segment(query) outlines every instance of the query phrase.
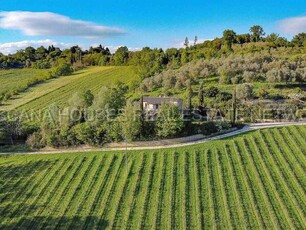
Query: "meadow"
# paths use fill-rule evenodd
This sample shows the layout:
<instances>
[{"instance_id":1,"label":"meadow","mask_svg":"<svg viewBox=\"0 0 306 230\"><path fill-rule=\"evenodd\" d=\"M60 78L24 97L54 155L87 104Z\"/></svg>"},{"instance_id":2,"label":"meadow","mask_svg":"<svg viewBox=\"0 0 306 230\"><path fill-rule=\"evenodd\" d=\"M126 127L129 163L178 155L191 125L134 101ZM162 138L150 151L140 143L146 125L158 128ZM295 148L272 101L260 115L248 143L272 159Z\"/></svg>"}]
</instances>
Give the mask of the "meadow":
<instances>
[{"instance_id":1,"label":"meadow","mask_svg":"<svg viewBox=\"0 0 306 230\"><path fill-rule=\"evenodd\" d=\"M112 87L117 82L121 81L127 84L131 83L134 79L138 79L130 67L89 67L79 71L70 76L65 76L50 80L31 88L25 92L21 93L11 100L7 101L4 105L0 106L0 110L7 110L5 111L16 109L28 111L29 110L36 110L48 108L51 104L56 103L61 106L65 106L72 95L77 92L81 93L84 91L90 89L93 93L97 93L100 90L102 86Z\"/></svg>"},{"instance_id":2,"label":"meadow","mask_svg":"<svg viewBox=\"0 0 306 230\"><path fill-rule=\"evenodd\" d=\"M306 223L306 137L306 126L292 126L282 128L266 129L223 140L177 149L127 152L103 152L45 155L1 155L0 160L0 229L7 229L306 229Z\"/></svg>"}]
</instances>

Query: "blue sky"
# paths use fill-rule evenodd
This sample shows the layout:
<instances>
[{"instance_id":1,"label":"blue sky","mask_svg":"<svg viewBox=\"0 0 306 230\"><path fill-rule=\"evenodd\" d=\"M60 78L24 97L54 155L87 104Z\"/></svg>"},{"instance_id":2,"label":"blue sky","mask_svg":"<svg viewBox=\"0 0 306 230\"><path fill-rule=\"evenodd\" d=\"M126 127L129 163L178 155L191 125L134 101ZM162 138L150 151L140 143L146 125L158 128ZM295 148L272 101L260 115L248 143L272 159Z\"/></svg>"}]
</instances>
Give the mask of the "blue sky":
<instances>
[{"instance_id":1,"label":"blue sky","mask_svg":"<svg viewBox=\"0 0 306 230\"><path fill-rule=\"evenodd\" d=\"M93 0L78 1L74 0L8 0L0 2L0 51L5 53L11 50L19 48L27 44L41 44L53 42L63 47L72 44L79 44L86 48L91 45L100 43L114 48L118 46L125 45L133 49L145 46L166 48L171 47L178 47L187 35L192 40L196 34L200 40L211 39L222 35L223 29L232 29L239 33L246 33L252 25L257 24L262 25L267 33L276 32L289 38L296 32L306 31L306 0L296 0L271 0L243 1L233 0L229 1L219 0L186 1L176 0L161 1L119 0L115 1ZM31 14L26 14L27 20L33 20L27 24L17 11L24 11L28 13L41 12L50 12L54 15L36 15L33 19ZM89 27L85 32L81 29L74 33L73 31L78 30L83 24L79 25L75 20L82 21ZM61 23L65 23L62 33L54 34L56 26L62 27ZM62 17L66 17L70 20L58 20ZM94 29L94 36L89 35ZM49 22L43 24L43 19ZM94 26L106 26L104 28ZM294 28L289 27L294 24ZM39 30L35 27L40 26ZM89 22L95 23L89 25ZM55 25L53 29L51 25Z\"/></svg>"}]
</instances>

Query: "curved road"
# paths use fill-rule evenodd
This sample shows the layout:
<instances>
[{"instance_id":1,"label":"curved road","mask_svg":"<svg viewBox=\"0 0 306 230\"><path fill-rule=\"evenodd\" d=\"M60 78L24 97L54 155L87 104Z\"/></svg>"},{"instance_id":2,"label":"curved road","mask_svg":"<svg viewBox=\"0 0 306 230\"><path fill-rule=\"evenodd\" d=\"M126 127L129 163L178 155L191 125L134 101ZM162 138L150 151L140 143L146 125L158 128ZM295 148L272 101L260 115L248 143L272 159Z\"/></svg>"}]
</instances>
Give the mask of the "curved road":
<instances>
[{"instance_id":1,"label":"curved road","mask_svg":"<svg viewBox=\"0 0 306 230\"><path fill-rule=\"evenodd\" d=\"M45 151L29 152L19 152L4 153L0 153L1 155L14 154L47 154L70 153L88 152L111 151L122 151L145 150L156 150L161 149L176 148L194 145L208 142L222 139L239 135L250 131L262 129L266 128L281 127L289 126L294 125L306 125L306 121L301 121L303 122L290 122L268 123L258 123L245 126L243 129L238 130L228 133L217 136L196 141L171 145L143 147L111 148L98 148L88 149L66 150Z\"/></svg>"}]
</instances>

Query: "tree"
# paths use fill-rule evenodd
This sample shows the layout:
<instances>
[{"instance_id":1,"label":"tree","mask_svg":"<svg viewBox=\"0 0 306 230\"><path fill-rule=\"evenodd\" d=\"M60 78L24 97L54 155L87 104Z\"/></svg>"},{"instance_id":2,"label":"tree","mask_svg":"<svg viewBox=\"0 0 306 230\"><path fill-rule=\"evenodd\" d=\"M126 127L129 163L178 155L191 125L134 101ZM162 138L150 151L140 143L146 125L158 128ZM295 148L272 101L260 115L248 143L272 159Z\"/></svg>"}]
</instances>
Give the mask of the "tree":
<instances>
[{"instance_id":1,"label":"tree","mask_svg":"<svg viewBox=\"0 0 306 230\"><path fill-rule=\"evenodd\" d=\"M184 43L185 48L188 48L189 46L189 42L188 37L186 37Z\"/></svg>"},{"instance_id":2,"label":"tree","mask_svg":"<svg viewBox=\"0 0 306 230\"><path fill-rule=\"evenodd\" d=\"M292 44L299 47L303 47L304 42L306 39L306 33L301 33L297 34L297 35L293 37L292 42Z\"/></svg>"},{"instance_id":3,"label":"tree","mask_svg":"<svg viewBox=\"0 0 306 230\"><path fill-rule=\"evenodd\" d=\"M68 102L71 107L78 109L82 109L86 106L84 100L84 95L79 95L81 94L77 92L73 94L71 98L70 98Z\"/></svg>"},{"instance_id":4,"label":"tree","mask_svg":"<svg viewBox=\"0 0 306 230\"><path fill-rule=\"evenodd\" d=\"M103 86L98 93L98 94L94 99L93 101L93 105L94 109L99 110L108 108L110 103L111 103L110 99L111 89L105 86Z\"/></svg>"},{"instance_id":5,"label":"tree","mask_svg":"<svg viewBox=\"0 0 306 230\"><path fill-rule=\"evenodd\" d=\"M125 46L121 47L119 47L116 51L114 55L114 57L115 65L121 66L119 65L125 65L127 63L128 59L128 48Z\"/></svg>"},{"instance_id":6,"label":"tree","mask_svg":"<svg viewBox=\"0 0 306 230\"><path fill-rule=\"evenodd\" d=\"M140 136L141 128L141 114L138 108L138 106L134 105L130 102L128 102L124 110L124 111L119 118L119 121L121 125L122 129L122 133L128 142L131 142L135 140Z\"/></svg>"},{"instance_id":7,"label":"tree","mask_svg":"<svg viewBox=\"0 0 306 230\"><path fill-rule=\"evenodd\" d=\"M261 38L263 38L261 37L265 35L265 33L262 27L258 25L255 25L250 28L250 32L252 33L252 37L255 41L256 42L260 41Z\"/></svg>"},{"instance_id":8,"label":"tree","mask_svg":"<svg viewBox=\"0 0 306 230\"><path fill-rule=\"evenodd\" d=\"M277 38L275 42L274 42L276 46L281 47L286 47L290 45L290 44L287 39L283 37L278 37L280 38Z\"/></svg>"},{"instance_id":9,"label":"tree","mask_svg":"<svg viewBox=\"0 0 306 230\"><path fill-rule=\"evenodd\" d=\"M83 100L86 107L89 107L93 104L94 96L91 91L92 90L86 90L84 94L81 96L83 96Z\"/></svg>"},{"instance_id":10,"label":"tree","mask_svg":"<svg viewBox=\"0 0 306 230\"><path fill-rule=\"evenodd\" d=\"M170 103L168 104L165 103L161 105L157 118L156 123L156 127L157 135L164 138L177 136L182 130L183 128L183 121L182 114L178 107L175 105Z\"/></svg>"},{"instance_id":11,"label":"tree","mask_svg":"<svg viewBox=\"0 0 306 230\"><path fill-rule=\"evenodd\" d=\"M235 86L233 93L233 99L232 108L233 112L232 123L234 126L236 122L237 110L237 89Z\"/></svg>"},{"instance_id":12,"label":"tree","mask_svg":"<svg viewBox=\"0 0 306 230\"><path fill-rule=\"evenodd\" d=\"M271 34L266 37L266 41L269 42L273 43L274 42L279 38L279 34L273 33Z\"/></svg>"},{"instance_id":13,"label":"tree","mask_svg":"<svg viewBox=\"0 0 306 230\"><path fill-rule=\"evenodd\" d=\"M223 33L223 39L229 50L232 50L232 44L235 42L236 38L236 33L232 30L225 30Z\"/></svg>"},{"instance_id":14,"label":"tree","mask_svg":"<svg viewBox=\"0 0 306 230\"><path fill-rule=\"evenodd\" d=\"M47 49L46 49L42 46L36 49L38 50L35 51L35 55L37 60L42 60L46 57L48 52Z\"/></svg>"},{"instance_id":15,"label":"tree","mask_svg":"<svg viewBox=\"0 0 306 230\"><path fill-rule=\"evenodd\" d=\"M250 36L251 38L250 34L243 34L239 35L236 35L236 40L235 42L241 45L245 43L251 42L249 41L251 40Z\"/></svg>"},{"instance_id":16,"label":"tree","mask_svg":"<svg viewBox=\"0 0 306 230\"><path fill-rule=\"evenodd\" d=\"M202 81L200 84L198 96L199 100L199 105L202 106L204 105L204 85Z\"/></svg>"},{"instance_id":17,"label":"tree","mask_svg":"<svg viewBox=\"0 0 306 230\"><path fill-rule=\"evenodd\" d=\"M28 59L31 61L35 61L35 49L32 47L27 47L24 52L27 60Z\"/></svg>"},{"instance_id":18,"label":"tree","mask_svg":"<svg viewBox=\"0 0 306 230\"><path fill-rule=\"evenodd\" d=\"M196 35L194 41L194 47L196 45L198 41L198 37Z\"/></svg>"},{"instance_id":19,"label":"tree","mask_svg":"<svg viewBox=\"0 0 306 230\"><path fill-rule=\"evenodd\" d=\"M116 86L111 89L107 87L102 87L100 91L96 97L94 99L93 104L93 108L96 110L102 110L111 112L111 110L116 114L124 107L126 103L126 99L125 95L126 95L128 89L126 85L125 85L121 82L120 82L116 84Z\"/></svg>"},{"instance_id":20,"label":"tree","mask_svg":"<svg viewBox=\"0 0 306 230\"><path fill-rule=\"evenodd\" d=\"M184 49L181 54L181 63L184 64L188 63L189 62L189 58L188 53L186 49Z\"/></svg>"},{"instance_id":21,"label":"tree","mask_svg":"<svg viewBox=\"0 0 306 230\"><path fill-rule=\"evenodd\" d=\"M237 88L237 93L236 95L237 99L242 100L247 100L253 97L253 85L248 83L243 83L245 84L238 85Z\"/></svg>"},{"instance_id":22,"label":"tree","mask_svg":"<svg viewBox=\"0 0 306 230\"><path fill-rule=\"evenodd\" d=\"M191 112L192 106L192 98L194 93L192 87L191 81L188 79L186 82L187 88L186 92L186 96L188 101L188 108Z\"/></svg>"}]
</instances>

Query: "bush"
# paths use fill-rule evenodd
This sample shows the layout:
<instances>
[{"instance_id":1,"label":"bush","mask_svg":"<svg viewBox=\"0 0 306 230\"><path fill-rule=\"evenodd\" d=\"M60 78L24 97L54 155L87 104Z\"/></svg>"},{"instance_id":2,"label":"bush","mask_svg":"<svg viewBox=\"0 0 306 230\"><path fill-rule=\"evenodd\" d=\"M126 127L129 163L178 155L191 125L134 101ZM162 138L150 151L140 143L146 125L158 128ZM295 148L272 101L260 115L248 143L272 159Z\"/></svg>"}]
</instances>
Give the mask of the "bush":
<instances>
[{"instance_id":1,"label":"bush","mask_svg":"<svg viewBox=\"0 0 306 230\"><path fill-rule=\"evenodd\" d=\"M104 123L103 126L105 127L106 131L106 142L119 142L123 140L124 138L122 136L122 129L119 121L117 120L113 120L115 121Z\"/></svg>"},{"instance_id":2,"label":"bush","mask_svg":"<svg viewBox=\"0 0 306 230\"><path fill-rule=\"evenodd\" d=\"M77 140L78 140L83 144L93 145L95 144L93 138L94 140L94 130L86 123L81 123L76 125L72 128L74 133L75 133Z\"/></svg>"},{"instance_id":3,"label":"bush","mask_svg":"<svg viewBox=\"0 0 306 230\"><path fill-rule=\"evenodd\" d=\"M182 130L184 125L183 122L182 114L178 107L176 105L170 104L162 104L159 113L157 117L156 125L157 135L160 137L165 137L163 138L170 137L175 137L179 134L180 134Z\"/></svg>"},{"instance_id":4,"label":"bush","mask_svg":"<svg viewBox=\"0 0 306 230\"><path fill-rule=\"evenodd\" d=\"M76 137L79 142L85 144L93 146L100 146L106 143L106 135L107 131L104 126L95 127L91 126L87 123L82 123L75 125L73 128L73 133L74 131Z\"/></svg>"},{"instance_id":5,"label":"bush","mask_svg":"<svg viewBox=\"0 0 306 230\"><path fill-rule=\"evenodd\" d=\"M29 136L26 142L28 146L29 145L32 149L39 149L45 147L45 146L42 141L42 136L40 132L34 132L33 134Z\"/></svg>"},{"instance_id":6,"label":"bush","mask_svg":"<svg viewBox=\"0 0 306 230\"><path fill-rule=\"evenodd\" d=\"M85 66L82 62L81 62L79 61L73 64L73 70L76 71L80 70L86 67Z\"/></svg>"},{"instance_id":7,"label":"bush","mask_svg":"<svg viewBox=\"0 0 306 230\"><path fill-rule=\"evenodd\" d=\"M55 75L60 76L66 76L71 75L74 71L70 64L66 63L62 63L64 64L61 64L57 67L55 71Z\"/></svg>"},{"instance_id":8,"label":"bush","mask_svg":"<svg viewBox=\"0 0 306 230\"><path fill-rule=\"evenodd\" d=\"M211 98L216 97L219 93L219 89L216 87L211 87L207 90L206 95Z\"/></svg>"},{"instance_id":9,"label":"bush","mask_svg":"<svg viewBox=\"0 0 306 230\"><path fill-rule=\"evenodd\" d=\"M208 136L222 131L229 130L232 126L230 123L226 122L203 122L205 123L197 124L199 123L192 124L193 133L204 134L202 135Z\"/></svg>"}]
</instances>

